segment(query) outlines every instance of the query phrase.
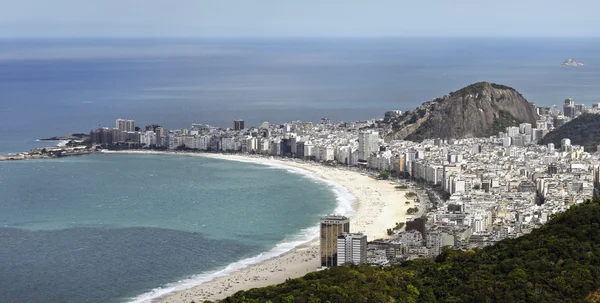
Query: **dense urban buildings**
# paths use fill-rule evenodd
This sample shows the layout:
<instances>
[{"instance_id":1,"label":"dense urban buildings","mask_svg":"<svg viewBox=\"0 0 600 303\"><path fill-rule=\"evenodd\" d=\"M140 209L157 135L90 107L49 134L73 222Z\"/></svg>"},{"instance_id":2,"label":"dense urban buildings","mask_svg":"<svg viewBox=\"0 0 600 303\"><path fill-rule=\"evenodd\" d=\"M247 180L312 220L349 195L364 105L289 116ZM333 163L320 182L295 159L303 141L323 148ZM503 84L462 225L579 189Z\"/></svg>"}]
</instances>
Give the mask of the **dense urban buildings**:
<instances>
[{"instance_id":1,"label":"dense urban buildings","mask_svg":"<svg viewBox=\"0 0 600 303\"><path fill-rule=\"evenodd\" d=\"M366 261L371 264L383 265L409 259L436 256L446 246L463 249L469 249L493 244L505 238L514 238L527 233L547 222L551 216L592 197L600 181L600 158L597 153L586 152L582 146L574 145L569 138L562 138L560 144L537 145L538 141L551 131L583 113L599 114L600 108L596 105L589 108L567 98L561 112L556 106L535 108L540 117L535 123L523 123L503 129L496 136L447 140L429 139L418 142L385 139L392 127L379 120L334 123L325 117L318 123L295 121L279 124L264 122L258 126L246 128L242 120L234 120L234 129L225 129L203 124L193 124L189 129L169 130L158 125L147 125L144 130L136 131L133 120L117 120L117 128L102 128L91 131L91 142L105 147L132 148L143 148L241 153L304 159L352 169L364 169L377 172L381 171L408 179L399 181L414 192L416 210L408 215L404 228L392 231L389 238L370 242L366 250ZM350 233L348 218L333 216L321 220L321 266L327 267L345 263L363 263L362 237ZM356 252L353 240L361 249Z\"/></svg>"}]
</instances>

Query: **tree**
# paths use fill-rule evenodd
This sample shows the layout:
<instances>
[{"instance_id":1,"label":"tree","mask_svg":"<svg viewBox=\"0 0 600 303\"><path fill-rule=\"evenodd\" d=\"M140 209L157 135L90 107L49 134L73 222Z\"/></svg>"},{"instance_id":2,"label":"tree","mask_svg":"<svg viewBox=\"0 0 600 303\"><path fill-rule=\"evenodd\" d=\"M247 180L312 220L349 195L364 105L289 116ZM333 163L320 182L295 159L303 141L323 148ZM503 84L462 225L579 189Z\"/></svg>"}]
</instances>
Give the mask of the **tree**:
<instances>
[{"instance_id":1,"label":"tree","mask_svg":"<svg viewBox=\"0 0 600 303\"><path fill-rule=\"evenodd\" d=\"M554 217L546 225L516 239L505 239L492 246L479 249L464 251L444 247L441 254L435 259L421 259L381 268L369 266L343 266L310 273L303 277L289 280L281 284L239 292L221 302L228 303L277 302L444 302L585 302L590 293L594 294L600 287L600 198L570 208L565 212Z\"/></svg>"}]
</instances>

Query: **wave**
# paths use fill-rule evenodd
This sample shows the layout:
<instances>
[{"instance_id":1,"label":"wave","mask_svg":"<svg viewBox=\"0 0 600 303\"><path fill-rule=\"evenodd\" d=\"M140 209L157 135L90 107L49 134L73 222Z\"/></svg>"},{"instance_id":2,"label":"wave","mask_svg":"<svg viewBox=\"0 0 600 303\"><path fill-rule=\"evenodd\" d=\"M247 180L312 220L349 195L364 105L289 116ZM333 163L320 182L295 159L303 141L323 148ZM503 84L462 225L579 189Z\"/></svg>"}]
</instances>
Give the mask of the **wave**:
<instances>
[{"instance_id":1,"label":"wave","mask_svg":"<svg viewBox=\"0 0 600 303\"><path fill-rule=\"evenodd\" d=\"M159 287L138 296L130 300L129 303L148 303L158 298L174 292L185 290L211 281L217 278L223 277L252 265L258 264L272 258L280 256L303 244L305 244L315 239L319 236L319 226L314 226L302 230L297 234L288 239L287 237L270 250L248 258L229 264L225 267L212 271L199 274L188 279L182 280ZM282 169L292 173L296 173L328 185L336 197L336 203L335 214L351 216L355 214L352 204L355 198L346 188L339 184L329 180L323 179L313 172L300 168L258 159L220 158L221 159L242 162L259 164L271 167L277 169Z\"/></svg>"},{"instance_id":2,"label":"wave","mask_svg":"<svg viewBox=\"0 0 600 303\"><path fill-rule=\"evenodd\" d=\"M61 140L55 145L58 147L65 147L69 141L70 140Z\"/></svg>"}]
</instances>

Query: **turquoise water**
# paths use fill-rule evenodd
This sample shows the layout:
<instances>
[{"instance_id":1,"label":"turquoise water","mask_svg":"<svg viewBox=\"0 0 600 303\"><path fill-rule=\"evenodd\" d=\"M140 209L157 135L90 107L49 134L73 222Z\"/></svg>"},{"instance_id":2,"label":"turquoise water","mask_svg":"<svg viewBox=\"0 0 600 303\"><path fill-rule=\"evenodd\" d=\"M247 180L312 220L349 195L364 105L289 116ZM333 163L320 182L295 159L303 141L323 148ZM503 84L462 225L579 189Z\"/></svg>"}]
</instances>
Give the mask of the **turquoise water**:
<instances>
[{"instance_id":1,"label":"turquoise water","mask_svg":"<svg viewBox=\"0 0 600 303\"><path fill-rule=\"evenodd\" d=\"M333 211L337 200L333 191L326 185L300 174L261 165L203 158L165 155L122 155L110 154L47 160L0 162L0 286L0 298L12 298L12 302L121 302L156 288L198 274L213 271L240 260L269 250L276 255L290 245L273 248L278 244L304 240L312 235L320 216Z\"/></svg>"}]
</instances>

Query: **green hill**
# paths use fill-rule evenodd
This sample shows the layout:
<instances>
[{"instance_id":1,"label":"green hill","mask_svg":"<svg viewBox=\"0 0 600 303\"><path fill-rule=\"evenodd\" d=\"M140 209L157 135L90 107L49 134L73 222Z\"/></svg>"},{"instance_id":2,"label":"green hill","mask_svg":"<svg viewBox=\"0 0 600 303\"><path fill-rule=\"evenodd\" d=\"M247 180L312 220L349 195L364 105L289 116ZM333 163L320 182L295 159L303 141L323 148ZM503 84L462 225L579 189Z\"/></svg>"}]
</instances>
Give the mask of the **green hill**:
<instances>
[{"instance_id":1,"label":"green hill","mask_svg":"<svg viewBox=\"0 0 600 303\"><path fill-rule=\"evenodd\" d=\"M554 143L556 147L560 147L562 138L567 138L571 140L571 144L584 146L586 151L592 152L597 150L597 145L600 144L600 115L594 114L583 114L567 123L561 127L549 133L541 140L540 144Z\"/></svg>"},{"instance_id":2,"label":"green hill","mask_svg":"<svg viewBox=\"0 0 600 303\"><path fill-rule=\"evenodd\" d=\"M600 286L600 201L587 202L553 218L549 223L529 234L516 239L508 239L480 250L459 251L447 249L435 260L417 260L382 269L368 266L332 268L324 271L310 273L301 278L289 280L282 284L240 292L222 301L231 303L270 302L305 302L309 303L344 302L585 302L590 300L587 296Z\"/></svg>"}]
</instances>

